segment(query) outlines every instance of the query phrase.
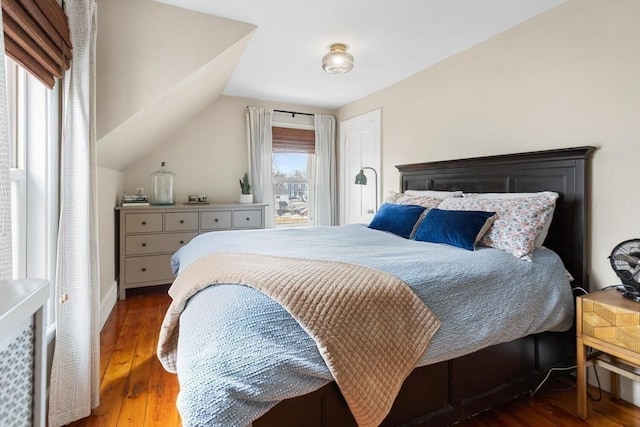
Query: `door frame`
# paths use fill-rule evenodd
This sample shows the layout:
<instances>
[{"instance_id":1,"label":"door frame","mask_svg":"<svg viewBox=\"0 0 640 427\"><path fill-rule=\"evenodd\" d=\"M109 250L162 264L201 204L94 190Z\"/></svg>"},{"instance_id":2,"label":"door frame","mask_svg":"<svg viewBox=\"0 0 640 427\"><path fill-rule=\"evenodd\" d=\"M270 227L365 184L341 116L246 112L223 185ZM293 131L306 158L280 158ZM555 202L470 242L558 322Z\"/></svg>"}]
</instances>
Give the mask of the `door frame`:
<instances>
[{"instance_id":1,"label":"door frame","mask_svg":"<svg viewBox=\"0 0 640 427\"><path fill-rule=\"evenodd\" d=\"M361 126L372 121L374 122L374 142L375 150L378 154L373 165L361 165L364 166L371 166L376 169L378 176L378 204L382 203L382 190L383 174L381 168L381 108L374 110L346 120L340 121L339 128L340 147L339 156L340 160L339 165L339 224L344 226L345 222L346 191L344 191L346 180L354 179L354 177L346 176L345 154L346 146L346 142L345 131L348 129Z\"/></svg>"}]
</instances>

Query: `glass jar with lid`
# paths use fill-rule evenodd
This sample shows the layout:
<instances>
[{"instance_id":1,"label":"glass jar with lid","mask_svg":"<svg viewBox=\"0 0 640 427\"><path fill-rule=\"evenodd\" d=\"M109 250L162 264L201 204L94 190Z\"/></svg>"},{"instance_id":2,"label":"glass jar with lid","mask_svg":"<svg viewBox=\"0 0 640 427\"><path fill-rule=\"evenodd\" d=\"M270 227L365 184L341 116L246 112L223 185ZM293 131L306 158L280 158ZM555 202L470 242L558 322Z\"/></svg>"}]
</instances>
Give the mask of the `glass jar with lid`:
<instances>
[{"instance_id":1,"label":"glass jar with lid","mask_svg":"<svg viewBox=\"0 0 640 427\"><path fill-rule=\"evenodd\" d=\"M175 204L175 174L166 169L166 162L162 161L160 169L151 174L151 204L158 205L171 205Z\"/></svg>"}]
</instances>

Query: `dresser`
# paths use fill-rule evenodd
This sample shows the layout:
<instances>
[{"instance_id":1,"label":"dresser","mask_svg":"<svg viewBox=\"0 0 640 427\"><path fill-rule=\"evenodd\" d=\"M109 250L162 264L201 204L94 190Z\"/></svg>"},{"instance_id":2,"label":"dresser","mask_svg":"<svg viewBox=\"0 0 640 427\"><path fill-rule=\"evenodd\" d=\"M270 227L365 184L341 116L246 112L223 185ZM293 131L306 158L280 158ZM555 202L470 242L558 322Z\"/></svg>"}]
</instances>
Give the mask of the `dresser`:
<instances>
[{"instance_id":1,"label":"dresser","mask_svg":"<svg viewBox=\"0 0 640 427\"><path fill-rule=\"evenodd\" d=\"M610 288L579 297L576 301L577 363L577 410L579 417L587 419L587 380L586 375L587 359L591 360L593 364L610 371L611 385L611 394L613 398L618 398L619 388L619 374L636 381L640 381L640 376L637 371L640 367L640 303L624 298L620 292ZM594 353L588 357L588 348L594 349Z\"/></svg>"},{"instance_id":2,"label":"dresser","mask_svg":"<svg viewBox=\"0 0 640 427\"><path fill-rule=\"evenodd\" d=\"M260 229L265 227L265 210L268 204L208 204L206 205L187 205L128 207L116 207L116 227L119 238L119 244L117 249L119 298L126 299L126 289L167 284L174 280L170 265L170 259L174 252L199 234L212 231L251 229Z\"/></svg>"}]
</instances>

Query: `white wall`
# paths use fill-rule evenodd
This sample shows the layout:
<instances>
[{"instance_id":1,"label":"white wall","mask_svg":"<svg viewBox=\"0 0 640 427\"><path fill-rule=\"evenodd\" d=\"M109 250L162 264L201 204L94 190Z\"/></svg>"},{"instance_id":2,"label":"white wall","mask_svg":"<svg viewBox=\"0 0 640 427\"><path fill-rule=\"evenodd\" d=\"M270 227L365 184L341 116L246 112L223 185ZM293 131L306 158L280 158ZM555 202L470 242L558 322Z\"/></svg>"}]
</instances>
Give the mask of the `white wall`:
<instances>
[{"instance_id":1,"label":"white wall","mask_svg":"<svg viewBox=\"0 0 640 427\"><path fill-rule=\"evenodd\" d=\"M339 119L344 120L378 108L382 108L382 180L384 193L398 188L398 175L394 165L410 163L590 145L598 146L592 162L589 240L591 290L619 282L606 259L615 244L626 239L640 237L640 47L640 2L627 0L615 1L592 0L567 2L403 81L340 109ZM640 387L623 380L623 396L640 404ZM606 373L602 384L607 388Z\"/></svg>"},{"instance_id":2,"label":"white wall","mask_svg":"<svg viewBox=\"0 0 640 427\"><path fill-rule=\"evenodd\" d=\"M149 0L98 0L97 78L97 108L100 115L97 125L97 136L101 138L226 50L253 30L254 25L205 14Z\"/></svg>"},{"instance_id":3,"label":"white wall","mask_svg":"<svg viewBox=\"0 0 640 427\"><path fill-rule=\"evenodd\" d=\"M115 220L113 208L123 192L124 173L114 169L127 164L142 151L150 151L172 133L181 128L190 116L200 111L221 93L232 70L255 26L167 5L151 0L98 0L97 83L97 103L98 162L102 167L98 168L99 259L100 263L101 315L103 323L116 300Z\"/></svg>"},{"instance_id":4,"label":"white wall","mask_svg":"<svg viewBox=\"0 0 640 427\"><path fill-rule=\"evenodd\" d=\"M154 150L166 137L185 125L192 118L221 95L256 26L168 5L151 0L99 0L97 55L98 166L124 171L135 160Z\"/></svg>"},{"instance_id":5,"label":"white wall","mask_svg":"<svg viewBox=\"0 0 640 427\"><path fill-rule=\"evenodd\" d=\"M173 135L169 136L163 144L144 158L134 163L124 172L124 192L133 192L136 187L145 187L145 192L150 193L150 175L159 168L162 161L166 161L168 169L176 174L175 182L177 203L185 202L189 194L206 194L210 202L237 202L240 191L238 181L247 169L247 150L245 116L245 106L254 106L310 113L335 114L334 110L323 109L235 97L221 96L218 100L204 110L189 123Z\"/></svg>"},{"instance_id":6,"label":"white wall","mask_svg":"<svg viewBox=\"0 0 640 427\"><path fill-rule=\"evenodd\" d=\"M340 109L338 117L342 120L382 107L382 180L385 193L398 187L398 174L394 166L399 164L589 145L599 146L593 158L590 240L592 288L598 288L617 282L606 258L615 244L625 239L640 236L640 199L637 195L640 177L640 1L569 1L483 43L392 86Z\"/></svg>"},{"instance_id":7,"label":"white wall","mask_svg":"<svg viewBox=\"0 0 640 427\"><path fill-rule=\"evenodd\" d=\"M98 211L99 273L101 312L102 325L116 302L117 291L115 277L116 264L115 255L116 238L114 208L122 192L124 173L111 169L98 167Z\"/></svg>"}]
</instances>

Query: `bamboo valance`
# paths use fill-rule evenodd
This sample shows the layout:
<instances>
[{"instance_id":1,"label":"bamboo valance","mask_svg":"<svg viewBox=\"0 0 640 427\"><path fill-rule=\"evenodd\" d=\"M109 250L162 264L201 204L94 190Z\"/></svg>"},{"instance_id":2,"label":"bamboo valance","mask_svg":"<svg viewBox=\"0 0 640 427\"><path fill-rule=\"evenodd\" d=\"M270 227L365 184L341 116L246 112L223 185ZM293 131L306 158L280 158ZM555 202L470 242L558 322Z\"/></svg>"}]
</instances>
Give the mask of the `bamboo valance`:
<instances>
[{"instance_id":1,"label":"bamboo valance","mask_svg":"<svg viewBox=\"0 0 640 427\"><path fill-rule=\"evenodd\" d=\"M278 127L274 126L272 128L272 150L275 152L296 152L313 154L315 151L315 130Z\"/></svg>"},{"instance_id":2,"label":"bamboo valance","mask_svg":"<svg viewBox=\"0 0 640 427\"><path fill-rule=\"evenodd\" d=\"M69 67L72 56L68 18L56 0L1 0L5 42L5 53L39 79L49 88L53 88L56 78L60 78Z\"/></svg>"}]
</instances>

